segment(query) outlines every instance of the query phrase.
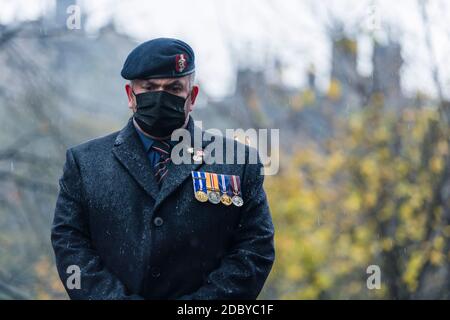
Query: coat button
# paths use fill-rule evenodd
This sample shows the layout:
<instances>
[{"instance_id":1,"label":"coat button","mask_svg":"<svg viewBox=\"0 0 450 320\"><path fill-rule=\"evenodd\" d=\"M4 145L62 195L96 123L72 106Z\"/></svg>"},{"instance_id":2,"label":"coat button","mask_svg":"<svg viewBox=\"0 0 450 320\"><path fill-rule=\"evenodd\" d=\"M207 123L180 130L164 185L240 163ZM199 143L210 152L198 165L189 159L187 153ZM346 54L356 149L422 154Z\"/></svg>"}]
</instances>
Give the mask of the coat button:
<instances>
[{"instance_id":1,"label":"coat button","mask_svg":"<svg viewBox=\"0 0 450 320\"><path fill-rule=\"evenodd\" d=\"M151 272L152 277L155 277L156 278L160 276L160 269L157 267L152 267Z\"/></svg>"},{"instance_id":2,"label":"coat button","mask_svg":"<svg viewBox=\"0 0 450 320\"><path fill-rule=\"evenodd\" d=\"M159 227L160 226L163 224L163 219L160 217L156 217L153 222L154 222L154 225Z\"/></svg>"}]
</instances>

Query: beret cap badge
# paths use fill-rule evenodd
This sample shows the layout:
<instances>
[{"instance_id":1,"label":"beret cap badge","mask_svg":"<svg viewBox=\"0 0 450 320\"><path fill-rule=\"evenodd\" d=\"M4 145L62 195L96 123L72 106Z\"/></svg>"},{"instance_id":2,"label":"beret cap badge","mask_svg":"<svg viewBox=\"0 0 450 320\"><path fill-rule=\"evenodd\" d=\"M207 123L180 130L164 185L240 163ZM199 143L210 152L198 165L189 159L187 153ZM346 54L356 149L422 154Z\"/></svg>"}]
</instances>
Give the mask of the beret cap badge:
<instances>
[{"instance_id":1,"label":"beret cap badge","mask_svg":"<svg viewBox=\"0 0 450 320\"><path fill-rule=\"evenodd\" d=\"M176 56L176 63L175 68L177 72L183 72L187 65L187 61L184 54L179 54L177 55Z\"/></svg>"}]
</instances>

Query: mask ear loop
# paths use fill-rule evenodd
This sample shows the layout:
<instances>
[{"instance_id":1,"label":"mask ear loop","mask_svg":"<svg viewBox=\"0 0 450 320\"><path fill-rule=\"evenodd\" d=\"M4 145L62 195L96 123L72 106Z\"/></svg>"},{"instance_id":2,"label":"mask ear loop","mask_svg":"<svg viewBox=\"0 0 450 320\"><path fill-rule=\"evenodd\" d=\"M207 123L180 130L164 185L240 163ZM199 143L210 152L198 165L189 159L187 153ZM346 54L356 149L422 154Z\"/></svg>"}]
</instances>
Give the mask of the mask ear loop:
<instances>
[{"instance_id":1,"label":"mask ear loop","mask_svg":"<svg viewBox=\"0 0 450 320\"><path fill-rule=\"evenodd\" d=\"M137 110L137 102L136 93L135 94L134 89L131 84L131 89L133 90L131 90L134 97L134 99L136 104L135 108L136 107ZM132 112L135 113L137 112Z\"/></svg>"},{"instance_id":2,"label":"mask ear loop","mask_svg":"<svg viewBox=\"0 0 450 320\"><path fill-rule=\"evenodd\" d=\"M188 100L189 99L190 99L192 95L191 93L193 92L191 90L190 92L186 98L186 103Z\"/></svg>"},{"instance_id":3,"label":"mask ear loop","mask_svg":"<svg viewBox=\"0 0 450 320\"><path fill-rule=\"evenodd\" d=\"M188 122L190 112L188 108L186 108L186 104L189 100L187 99L190 99L192 95L192 90L191 90L186 98L184 106L185 110L186 119L185 120L185 124L184 124L185 126Z\"/></svg>"}]
</instances>

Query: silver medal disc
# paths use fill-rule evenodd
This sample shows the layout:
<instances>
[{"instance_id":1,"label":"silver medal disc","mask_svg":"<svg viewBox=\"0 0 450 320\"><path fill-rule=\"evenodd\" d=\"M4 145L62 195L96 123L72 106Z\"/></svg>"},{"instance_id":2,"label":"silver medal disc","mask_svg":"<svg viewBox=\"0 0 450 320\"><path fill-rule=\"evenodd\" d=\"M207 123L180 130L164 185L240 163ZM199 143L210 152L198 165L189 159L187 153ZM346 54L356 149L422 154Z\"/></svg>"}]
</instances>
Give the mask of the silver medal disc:
<instances>
[{"instance_id":1,"label":"silver medal disc","mask_svg":"<svg viewBox=\"0 0 450 320\"><path fill-rule=\"evenodd\" d=\"M232 201L234 205L239 207L243 205L243 199L239 196L236 195L232 197Z\"/></svg>"},{"instance_id":2,"label":"silver medal disc","mask_svg":"<svg viewBox=\"0 0 450 320\"><path fill-rule=\"evenodd\" d=\"M212 191L208 193L208 198L211 203L216 204L220 203L220 199L221 197L219 193L217 192Z\"/></svg>"}]
</instances>

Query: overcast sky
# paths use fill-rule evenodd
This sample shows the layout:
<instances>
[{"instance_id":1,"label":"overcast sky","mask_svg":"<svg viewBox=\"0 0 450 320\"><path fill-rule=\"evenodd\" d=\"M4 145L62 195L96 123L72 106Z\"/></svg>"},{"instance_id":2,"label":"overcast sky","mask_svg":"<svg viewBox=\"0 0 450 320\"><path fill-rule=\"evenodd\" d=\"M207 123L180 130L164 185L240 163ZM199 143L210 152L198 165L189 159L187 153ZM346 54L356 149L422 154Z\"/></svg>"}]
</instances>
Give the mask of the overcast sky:
<instances>
[{"instance_id":1,"label":"overcast sky","mask_svg":"<svg viewBox=\"0 0 450 320\"><path fill-rule=\"evenodd\" d=\"M281 61L283 68L283 83L295 87L305 84L305 71L310 64L314 64L318 75L318 84L322 89L327 87L330 68L330 45L326 32L333 19L340 19L349 33L358 31L359 53L358 67L362 73L368 74L371 70L371 36L385 42L390 37L399 40L403 47L402 55L405 61L402 73L404 88L410 92L420 90L434 95L434 86L431 78L429 53L425 44L424 31L417 0L369 0L337 0L333 1L293 0L178 0L166 1L144 0L101 0L91 1L79 0L80 9L87 15L86 29L93 33L113 18L119 30L141 41L156 37L177 37L190 43L196 52L197 75L202 87L214 96L220 97L231 92L233 88L235 72L239 65L255 68L271 68L270 62L275 56ZM450 3L445 0L431 0L428 6L431 25L432 42L445 94L450 98L450 65L446 59L450 54ZM40 15L52 13L55 1L49 0L0 0L0 23L6 24L19 20L34 19ZM385 32L388 25L390 33Z\"/></svg>"}]
</instances>

